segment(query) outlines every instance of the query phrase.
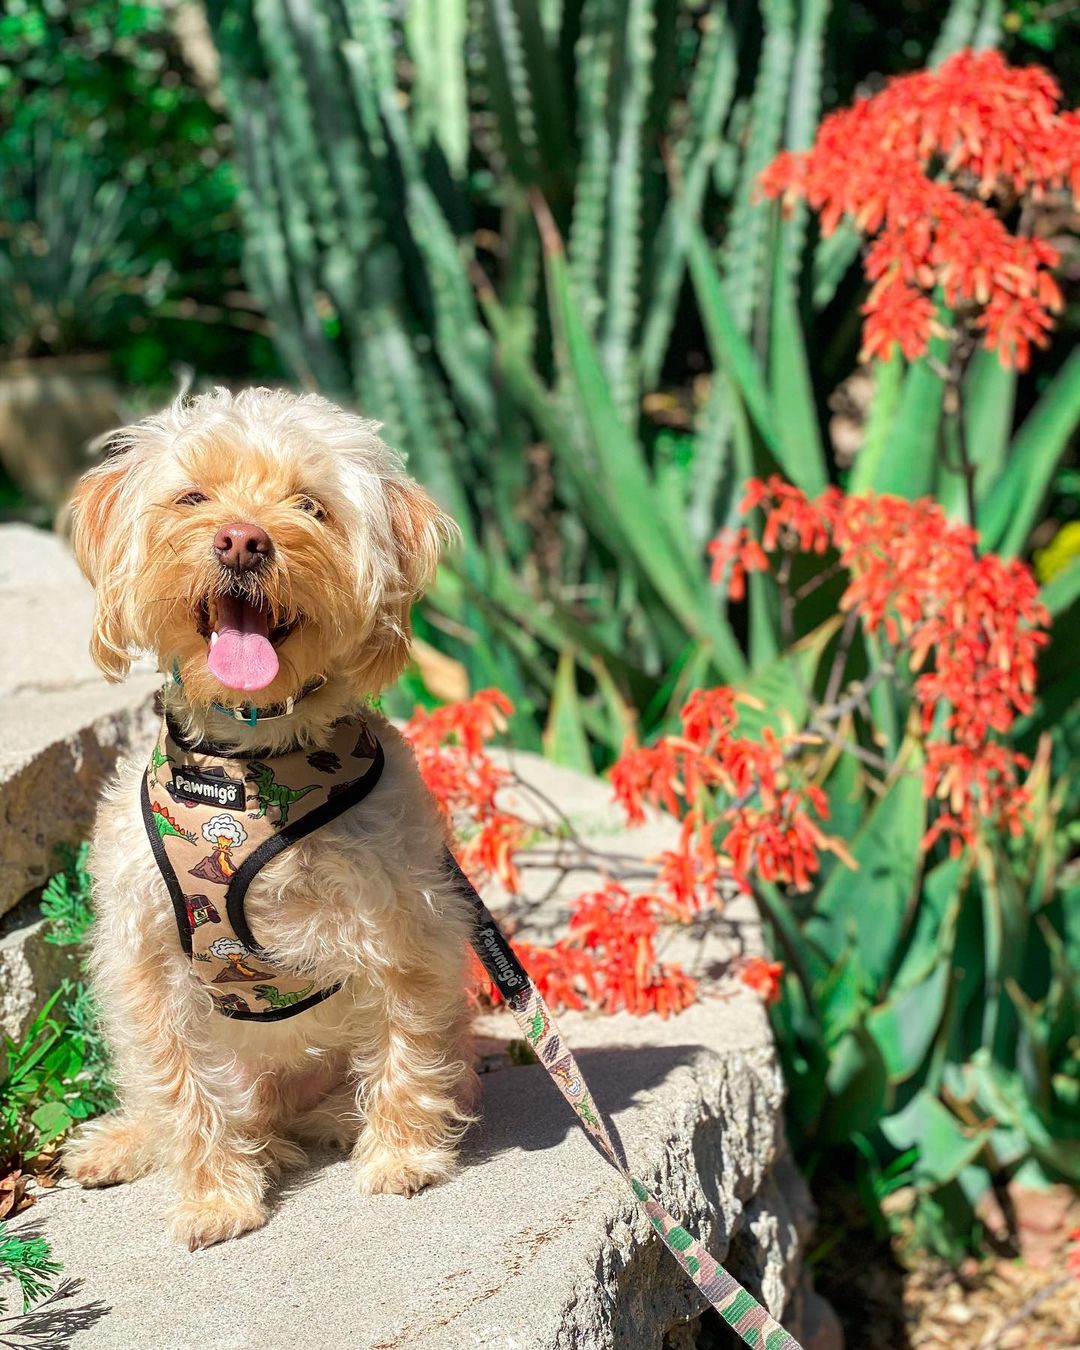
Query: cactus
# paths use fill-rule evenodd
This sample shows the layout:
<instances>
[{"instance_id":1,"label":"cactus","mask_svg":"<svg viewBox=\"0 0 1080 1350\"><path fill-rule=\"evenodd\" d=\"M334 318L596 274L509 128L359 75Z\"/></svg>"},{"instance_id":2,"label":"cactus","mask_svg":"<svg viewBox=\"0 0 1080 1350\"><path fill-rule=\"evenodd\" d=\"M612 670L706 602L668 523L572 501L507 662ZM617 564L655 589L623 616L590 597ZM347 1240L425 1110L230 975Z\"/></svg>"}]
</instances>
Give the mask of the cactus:
<instances>
[{"instance_id":1,"label":"cactus","mask_svg":"<svg viewBox=\"0 0 1080 1350\"><path fill-rule=\"evenodd\" d=\"M425 0L395 7L382 0L255 0L248 8L207 0L236 131L248 278L272 321L280 353L294 377L373 415L463 529L466 544L430 600L446 644L476 682L498 680L522 710L514 733L524 745L539 739L529 712L552 699L564 646L590 685L598 662L628 698L667 717L673 667L731 680L745 661L705 582L702 549L713 531L730 518L740 473L796 464L795 446L809 443L815 396L797 322L829 299L853 256L843 238L819 246L809 267L801 220L778 230L771 209L753 199L754 180L779 145L806 145L818 113L828 0L662 5L659 0ZM684 349L670 338L692 297L717 363L710 394L696 403L696 438L656 442L640 414L643 397L659 395L664 362ZM686 287L691 235L705 245L726 297L698 295L702 262ZM985 28L997 0L954 0L950 33ZM590 736L611 736L612 719L584 698L578 701ZM798 386L798 398L773 409L768 379ZM806 485L825 472L818 452L801 460Z\"/></svg>"}]
</instances>

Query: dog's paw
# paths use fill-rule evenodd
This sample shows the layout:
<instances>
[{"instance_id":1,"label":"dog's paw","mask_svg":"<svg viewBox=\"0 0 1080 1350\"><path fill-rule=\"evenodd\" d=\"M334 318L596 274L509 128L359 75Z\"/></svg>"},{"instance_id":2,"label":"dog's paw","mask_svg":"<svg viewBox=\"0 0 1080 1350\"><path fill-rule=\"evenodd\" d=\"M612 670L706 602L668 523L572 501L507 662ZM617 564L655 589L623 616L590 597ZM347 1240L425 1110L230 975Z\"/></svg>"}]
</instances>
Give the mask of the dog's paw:
<instances>
[{"instance_id":1,"label":"dog's paw","mask_svg":"<svg viewBox=\"0 0 1080 1350\"><path fill-rule=\"evenodd\" d=\"M248 1199L218 1193L184 1200L171 1211L168 1222L170 1236L177 1242L187 1246L189 1251L195 1251L263 1227L268 1220L268 1210L263 1204Z\"/></svg>"},{"instance_id":2,"label":"dog's paw","mask_svg":"<svg viewBox=\"0 0 1080 1350\"><path fill-rule=\"evenodd\" d=\"M396 1194L410 1197L426 1187L446 1180L454 1170L454 1155L445 1149L395 1150L366 1140L363 1136L353 1155L356 1183L361 1193L366 1195L385 1194Z\"/></svg>"},{"instance_id":3,"label":"dog's paw","mask_svg":"<svg viewBox=\"0 0 1080 1350\"><path fill-rule=\"evenodd\" d=\"M150 1171L148 1152L148 1129L141 1120L115 1113L87 1124L63 1147L63 1163L66 1173L84 1187L101 1187L130 1182Z\"/></svg>"}]
</instances>

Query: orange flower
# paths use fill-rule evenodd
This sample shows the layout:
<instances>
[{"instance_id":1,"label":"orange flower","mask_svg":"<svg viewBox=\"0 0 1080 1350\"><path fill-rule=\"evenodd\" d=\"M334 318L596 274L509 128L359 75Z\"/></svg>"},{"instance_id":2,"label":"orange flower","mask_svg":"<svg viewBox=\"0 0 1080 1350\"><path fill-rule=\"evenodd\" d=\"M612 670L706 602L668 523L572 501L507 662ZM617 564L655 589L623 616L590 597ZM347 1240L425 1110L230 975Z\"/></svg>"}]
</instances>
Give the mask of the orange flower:
<instances>
[{"instance_id":1,"label":"orange flower","mask_svg":"<svg viewBox=\"0 0 1080 1350\"><path fill-rule=\"evenodd\" d=\"M777 1002L781 996L784 967L781 962L770 962L760 957L754 957L746 961L738 973L741 981L757 992L766 1004Z\"/></svg>"},{"instance_id":2,"label":"orange flower","mask_svg":"<svg viewBox=\"0 0 1080 1350\"><path fill-rule=\"evenodd\" d=\"M1049 195L1080 196L1080 118L1075 111L1059 112L1060 91L1052 76L1037 67L1010 68L999 52L962 51L937 68L892 79L882 91L824 119L810 151L780 154L760 177L761 191L790 205L802 197L820 215L822 232L830 235L844 218L874 242L865 259L866 276L874 284L864 306L863 357L887 357L897 344L909 360L924 354L937 324L934 294L939 287L947 307L975 307L988 349L997 351L1004 365L1027 368L1032 345L1044 346L1062 298L1050 271L1059 264L1058 252L1045 241L1011 234L1003 220L1020 200L1036 205Z\"/></svg>"}]
</instances>

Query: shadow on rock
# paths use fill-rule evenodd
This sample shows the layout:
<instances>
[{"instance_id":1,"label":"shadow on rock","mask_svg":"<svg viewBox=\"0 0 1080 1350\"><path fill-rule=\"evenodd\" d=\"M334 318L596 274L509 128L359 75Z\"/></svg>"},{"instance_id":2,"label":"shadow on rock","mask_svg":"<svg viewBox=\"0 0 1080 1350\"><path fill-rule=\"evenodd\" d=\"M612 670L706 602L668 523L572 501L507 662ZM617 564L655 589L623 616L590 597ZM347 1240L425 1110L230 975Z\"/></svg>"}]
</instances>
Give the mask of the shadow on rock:
<instances>
[{"instance_id":1,"label":"shadow on rock","mask_svg":"<svg viewBox=\"0 0 1080 1350\"><path fill-rule=\"evenodd\" d=\"M26 1313L0 1317L0 1345L15 1350L68 1350L78 1333L90 1329L112 1310L100 1301L69 1307L69 1301L79 1294L85 1282L79 1278L62 1281L50 1296ZM35 1236L31 1231L21 1231L20 1238Z\"/></svg>"}]
</instances>

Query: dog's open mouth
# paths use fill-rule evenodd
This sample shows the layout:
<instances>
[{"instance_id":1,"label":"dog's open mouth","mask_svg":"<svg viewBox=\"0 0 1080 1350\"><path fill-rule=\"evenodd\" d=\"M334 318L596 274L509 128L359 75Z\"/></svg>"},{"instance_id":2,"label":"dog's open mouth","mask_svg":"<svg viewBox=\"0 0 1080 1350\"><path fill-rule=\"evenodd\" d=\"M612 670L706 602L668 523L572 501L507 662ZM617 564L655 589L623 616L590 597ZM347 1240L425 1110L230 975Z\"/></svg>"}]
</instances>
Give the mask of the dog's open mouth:
<instances>
[{"instance_id":1,"label":"dog's open mouth","mask_svg":"<svg viewBox=\"0 0 1080 1350\"><path fill-rule=\"evenodd\" d=\"M198 630L208 641L207 665L212 675L227 688L244 691L255 691L267 687L278 674L279 661L276 649L295 628L298 620L274 624L270 606L257 594L235 591L229 593L209 595L201 602L198 613Z\"/></svg>"}]
</instances>

